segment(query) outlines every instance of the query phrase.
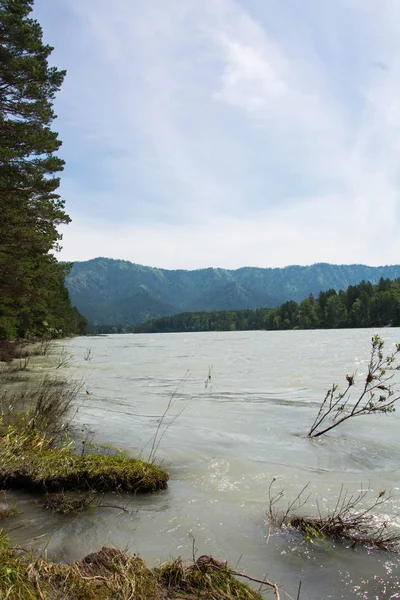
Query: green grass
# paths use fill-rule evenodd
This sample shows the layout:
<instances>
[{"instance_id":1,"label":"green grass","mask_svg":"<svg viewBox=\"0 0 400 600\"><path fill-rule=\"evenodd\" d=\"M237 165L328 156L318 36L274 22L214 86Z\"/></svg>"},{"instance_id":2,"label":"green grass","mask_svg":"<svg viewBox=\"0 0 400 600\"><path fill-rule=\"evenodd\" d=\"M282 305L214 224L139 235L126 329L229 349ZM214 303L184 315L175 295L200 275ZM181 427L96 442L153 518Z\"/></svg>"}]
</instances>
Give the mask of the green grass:
<instances>
[{"instance_id":1,"label":"green grass","mask_svg":"<svg viewBox=\"0 0 400 600\"><path fill-rule=\"evenodd\" d=\"M141 558L136 555L130 556L115 549L105 548L98 552L89 555L79 562L68 564L49 563L43 559L20 553L9 547L7 536L0 530L0 598L10 600L54 600L62 598L66 600L129 600L262 600L262 596L234 578L226 566L217 567L218 561L212 561L205 565L199 561L191 565L187 565L180 559L168 563L156 569L149 569Z\"/></svg>"},{"instance_id":2,"label":"green grass","mask_svg":"<svg viewBox=\"0 0 400 600\"><path fill-rule=\"evenodd\" d=\"M0 486L43 492L73 490L84 490L134 492L150 492L166 488L169 475L164 469L137 459L129 458L123 455L113 456L102 456L89 453L82 456L75 453L72 444L59 448L52 447L52 441L34 431L27 431L15 426L9 426L0 441Z\"/></svg>"}]
</instances>

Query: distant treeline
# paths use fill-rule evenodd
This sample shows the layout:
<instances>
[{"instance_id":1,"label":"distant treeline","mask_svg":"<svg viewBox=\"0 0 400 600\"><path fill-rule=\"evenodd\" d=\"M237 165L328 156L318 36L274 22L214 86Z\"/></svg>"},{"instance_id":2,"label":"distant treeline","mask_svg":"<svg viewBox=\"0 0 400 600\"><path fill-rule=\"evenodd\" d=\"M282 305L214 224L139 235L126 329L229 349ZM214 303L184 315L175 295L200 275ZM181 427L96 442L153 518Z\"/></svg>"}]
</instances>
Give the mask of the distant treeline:
<instances>
[{"instance_id":1,"label":"distant treeline","mask_svg":"<svg viewBox=\"0 0 400 600\"><path fill-rule=\"evenodd\" d=\"M381 278L377 286L364 281L357 285L348 287L347 291L331 289L320 293L316 299L311 295L299 303L291 300L276 308L267 309L209 312L183 313L173 316L160 318L132 327L114 328L114 331L142 333L211 331L264 330L314 329L354 328L392 326L400 326L400 279L393 280Z\"/></svg>"}]
</instances>

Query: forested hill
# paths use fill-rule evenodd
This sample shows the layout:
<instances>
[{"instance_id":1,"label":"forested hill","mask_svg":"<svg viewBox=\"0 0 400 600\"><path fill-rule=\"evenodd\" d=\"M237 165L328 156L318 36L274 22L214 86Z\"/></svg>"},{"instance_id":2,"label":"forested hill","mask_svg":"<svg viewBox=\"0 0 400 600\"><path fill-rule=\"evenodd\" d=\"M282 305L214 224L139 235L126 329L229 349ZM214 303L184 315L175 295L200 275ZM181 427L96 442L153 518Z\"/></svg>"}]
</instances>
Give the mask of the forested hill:
<instances>
[{"instance_id":1,"label":"forested hill","mask_svg":"<svg viewBox=\"0 0 400 600\"><path fill-rule=\"evenodd\" d=\"M312 294L298 304L293 300L287 301L277 308L252 310L226 311L207 313L185 313L161 318L136 326L135 333L215 331L258 330L318 329L400 326L400 280L394 281L382 278L376 286L366 281L356 286L351 286L345 291L341 290L337 293L334 289L322 292L315 299Z\"/></svg>"},{"instance_id":2,"label":"forested hill","mask_svg":"<svg viewBox=\"0 0 400 600\"><path fill-rule=\"evenodd\" d=\"M321 263L310 266L290 266L283 268L265 268L245 267L234 270L211 268L190 271L186 270L169 270L143 266L126 261L98 258L88 261L74 263L71 273L66 280L72 301L93 325L135 325L154 318L185 312L222 311L276 307L289 300L299 302L311 294L318 295L320 291L345 289L364 280L376 284L381 277L392 279L400 278L400 265L373 267L362 265L333 265Z\"/></svg>"}]
</instances>

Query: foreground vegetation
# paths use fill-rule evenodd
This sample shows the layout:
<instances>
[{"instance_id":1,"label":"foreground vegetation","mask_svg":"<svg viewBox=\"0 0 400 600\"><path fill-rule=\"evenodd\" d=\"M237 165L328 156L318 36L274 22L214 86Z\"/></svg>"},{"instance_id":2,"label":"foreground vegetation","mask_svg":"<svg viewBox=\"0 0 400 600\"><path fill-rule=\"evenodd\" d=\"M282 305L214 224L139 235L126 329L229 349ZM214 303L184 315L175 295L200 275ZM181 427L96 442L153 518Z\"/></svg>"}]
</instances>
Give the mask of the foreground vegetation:
<instances>
[{"instance_id":1,"label":"foreground vegetation","mask_svg":"<svg viewBox=\"0 0 400 600\"><path fill-rule=\"evenodd\" d=\"M178 599L236 600L262 600L262 596L235 579L226 565L209 557L201 557L191 566L178 559L155 569L149 569L137 555L130 556L116 549L104 548L100 551L86 556L83 560L69 565L50 563L42 559L22 554L9 546L7 537L3 531L0 535L0 597L9 600L55 600L59 598L74 600L106 600L112 598L116 600L174 600Z\"/></svg>"},{"instance_id":2,"label":"foreground vegetation","mask_svg":"<svg viewBox=\"0 0 400 600\"><path fill-rule=\"evenodd\" d=\"M376 286L365 281L357 285L348 287L346 291L332 289L319 293L318 298L311 295L299 303L291 300L276 308L262 308L255 310L185 313L153 320L131 328L125 326L124 331L133 331L137 333L213 331L258 330L322 329L400 326L400 279L392 280L382 278Z\"/></svg>"},{"instance_id":3,"label":"foreground vegetation","mask_svg":"<svg viewBox=\"0 0 400 600\"><path fill-rule=\"evenodd\" d=\"M35 491L94 490L98 491L145 492L167 488L168 475L166 471L154 465L122 455L114 456L102 456L90 453L78 456L71 446L55 448L52 441L35 432L20 431L17 427L9 426L0 441L0 486Z\"/></svg>"}]
</instances>

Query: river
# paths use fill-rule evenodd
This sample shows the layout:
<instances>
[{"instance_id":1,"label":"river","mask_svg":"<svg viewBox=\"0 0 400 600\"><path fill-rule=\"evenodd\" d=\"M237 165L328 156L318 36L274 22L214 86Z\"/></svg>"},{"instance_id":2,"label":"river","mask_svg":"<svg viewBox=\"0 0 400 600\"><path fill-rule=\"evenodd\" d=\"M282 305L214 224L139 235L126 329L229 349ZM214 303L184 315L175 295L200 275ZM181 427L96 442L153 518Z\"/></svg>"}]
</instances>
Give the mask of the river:
<instances>
[{"instance_id":1,"label":"river","mask_svg":"<svg viewBox=\"0 0 400 600\"><path fill-rule=\"evenodd\" d=\"M335 382L343 383L346 373L364 374L370 351L370 338L376 331L385 339L387 352L394 342L400 342L400 329L362 330L264 332L220 332L181 334L114 335L73 339L62 343L70 355L62 374L83 380L82 402L74 422L90 429L86 439L117 446L130 455L148 457L153 447L156 451L156 462L168 468L171 476L168 491L130 499L130 515L114 509L101 509L81 515L61 517L44 512L21 494L12 494L26 506L18 521L25 528L13 530L12 539L24 545L36 535L35 546L62 560L75 560L107 544L138 553L153 566L178 555L190 559L193 553L210 554L259 579L265 576L279 585L282 598L296 598L300 580L302 584L300 600L347 599L383 600L400 598L400 561L397 555L359 548L352 550L343 545L312 544L290 531L273 532L268 538L268 490L274 477L273 490L285 490L279 506L286 508L307 482L310 496L301 513L334 508L341 487L351 495L370 488L372 498L384 490L394 496L383 506L384 518L395 526L400 525L400 420L397 413L386 416L372 415L353 419L315 441L305 437L327 389ZM117 504L128 500L113 497Z\"/></svg>"}]
</instances>

